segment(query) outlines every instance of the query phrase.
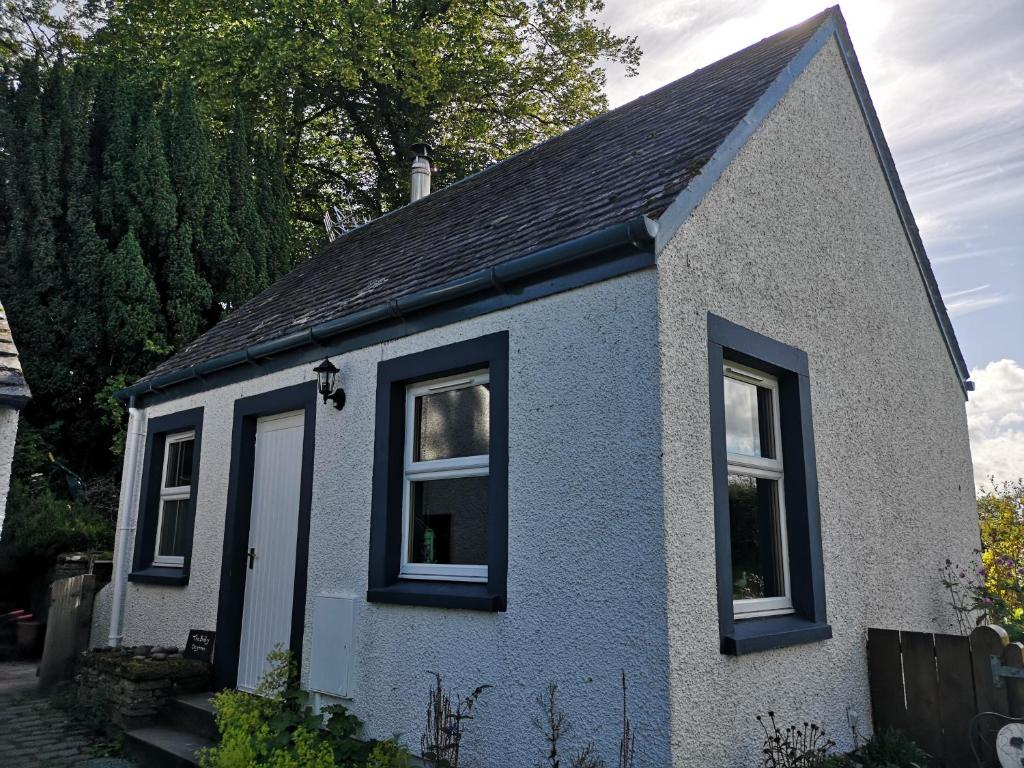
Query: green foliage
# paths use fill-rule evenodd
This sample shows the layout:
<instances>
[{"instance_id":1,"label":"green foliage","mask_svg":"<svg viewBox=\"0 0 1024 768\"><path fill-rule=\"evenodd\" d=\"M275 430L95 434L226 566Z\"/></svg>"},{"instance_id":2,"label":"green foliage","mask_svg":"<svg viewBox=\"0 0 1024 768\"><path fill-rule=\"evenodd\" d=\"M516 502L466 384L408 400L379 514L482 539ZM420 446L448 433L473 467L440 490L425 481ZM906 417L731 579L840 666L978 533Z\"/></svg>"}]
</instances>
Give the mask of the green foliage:
<instances>
[{"instance_id":1,"label":"green foliage","mask_svg":"<svg viewBox=\"0 0 1024 768\"><path fill-rule=\"evenodd\" d=\"M823 768L928 768L929 755L899 731L887 730L875 734L858 749L849 755L841 755L830 757L822 764Z\"/></svg>"},{"instance_id":2,"label":"green foliage","mask_svg":"<svg viewBox=\"0 0 1024 768\"><path fill-rule=\"evenodd\" d=\"M363 724L340 705L325 708L326 725L322 715L314 715L307 705L307 695L298 688L297 670L291 653L278 648L267 657L272 666L261 680L254 695L228 690L214 696L217 725L221 735L220 744L201 753L200 764L206 768L407 768L410 764L408 752L393 740L376 743L363 742L358 738Z\"/></svg>"},{"instance_id":3,"label":"green foliage","mask_svg":"<svg viewBox=\"0 0 1024 768\"><path fill-rule=\"evenodd\" d=\"M60 498L40 477L30 481L18 479L12 481L8 498L8 509L16 509L18 513L6 518L0 544L0 555L4 560L13 561L24 557L44 555L50 558L63 551L110 549L112 545L112 530L109 521L84 504Z\"/></svg>"},{"instance_id":4,"label":"green foliage","mask_svg":"<svg viewBox=\"0 0 1024 768\"><path fill-rule=\"evenodd\" d=\"M144 67L128 74L84 58L70 65L60 60L48 67L43 57L17 63L15 79L0 84L0 288L34 400L23 414L19 442L36 443L16 452L15 473L26 478L56 457L88 485L105 485L115 475L124 437L125 409L112 395L216 322L225 307L236 306L293 265L283 162L275 149L251 158L247 145L278 147L276 138L250 133L237 139L242 151L236 151L205 122L188 79L162 90ZM90 529L96 516L83 504L66 505L67 494L53 486L28 484L8 503L8 552L30 553L28 548L10 541L20 530L40 541L31 531L45 510L61 509L62 530ZM243 199L242 214L232 208L236 197ZM37 438L46 433L42 460ZM85 515L76 525L68 517ZM254 276L239 283L237 275Z\"/></svg>"},{"instance_id":5,"label":"green foliage","mask_svg":"<svg viewBox=\"0 0 1024 768\"><path fill-rule=\"evenodd\" d=\"M634 74L641 55L634 38L618 37L595 20L603 8L602 0L395 0L354 0L344 3L303 0L261 6L258 18L243 0L204 4L181 0L126 0L117 4L106 28L93 38L96 55L125 67L154 66L165 72L190 72L221 126L231 126L239 104L259 128L282 139L296 219L308 225L303 234L307 244L318 239L324 207L346 197L359 212L373 217L408 201L408 146L421 140L434 143L439 185L444 185L606 110L604 60L621 62Z\"/></svg>"},{"instance_id":6,"label":"green foliage","mask_svg":"<svg viewBox=\"0 0 1024 768\"><path fill-rule=\"evenodd\" d=\"M375 744L366 763L366 768L411 768L411 761L409 752L394 739L388 739Z\"/></svg>"},{"instance_id":7,"label":"green foliage","mask_svg":"<svg viewBox=\"0 0 1024 768\"><path fill-rule=\"evenodd\" d=\"M976 501L981 535L980 563L955 563L948 559L940 570L940 579L947 592L962 633L967 634L975 624L988 623L997 624L1005 628L1013 639L1024 639L1024 480L995 484Z\"/></svg>"},{"instance_id":8,"label":"green foliage","mask_svg":"<svg viewBox=\"0 0 1024 768\"><path fill-rule=\"evenodd\" d=\"M982 543L981 559L984 594L983 603L989 621L1003 626L1018 639L1024 639L1024 479L995 485L977 500Z\"/></svg>"}]
</instances>

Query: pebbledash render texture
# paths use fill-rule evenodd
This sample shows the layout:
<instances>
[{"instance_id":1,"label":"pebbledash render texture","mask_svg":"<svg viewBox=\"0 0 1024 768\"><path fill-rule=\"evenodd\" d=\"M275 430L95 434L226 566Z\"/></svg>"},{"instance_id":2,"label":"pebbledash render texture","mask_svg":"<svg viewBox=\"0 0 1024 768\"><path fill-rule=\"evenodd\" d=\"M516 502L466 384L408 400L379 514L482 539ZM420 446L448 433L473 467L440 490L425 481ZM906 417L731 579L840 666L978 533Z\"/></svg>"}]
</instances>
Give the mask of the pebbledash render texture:
<instances>
[{"instance_id":1,"label":"pebbledash render texture","mask_svg":"<svg viewBox=\"0 0 1024 768\"><path fill-rule=\"evenodd\" d=\"M658 262L663 501L668 599L673 766L752 765L754 716L773 708L786 722L818 721L845 747L849 742L846 707L852 707L866 726L871 715L865 664L865 629L872 627L948 631L954 628L952 613L937 582L937 570L947 557L966 560L979 542L962 385L952 365L868 134L837 44L831 40L817 55L664 250ZM830 640L732 658L719 653L714 564L706 549L714 539L709 422L706 316L710 312L807 352L809 364Z\"/></svg>"},{"instance_id":2,"label":"pebbledash render texture","mask_svg":"<svg viewBox=\"0 0 1024 768\"><path fill-rule=\"evenodd\" d=\"M898 192L887 177L887 152L872 139L873 118L838 10L833 10L725 61L738 115L696 152L703 168L667 174L665 184L683 195L648 208L641 193L621 215L657 212L660 219L649 262L549 293L432 323L418 322L369 342L328 347L348 397L343 411L317 403L302 654L302 681L309 683L316 595L356 598L349 706L374 738L399 733L415 749L433 669L463 693L490 683L475 712L463 753L481 767L535 765L543 756L536 698L553 681L580 740L613 757L620 733L620 673L625 670L638 765L698 768L758 765L761 734L754 718L772 708L784 722L819 721L842 747L849 747L848 709L870 728L865 641L868 626L945 631L955 624L935 574L945 557L967 559L978 542L964 404L966 371ZM502 332L508 338L508 606L490 611L387 604L367 600L375 462L379 363ZM806 354L827 622L799 644L725 654L719 596L709 335L717 317ZM127 583L122 643L181 645L191 628L214 629L217 625L236 401L311 380L318 349L299 360L289 351L253 373L137 391L133 426L200 408L204 416L188 583ZM228 351L231 339L264 344L278 308L257 300L250 328L239 315L213 336L210 354ZM638 105L648 129L658 104L686 105L687 77ZM452 187L411 205L405 217L465 204ZM99 593L92 642L107 643L112 588ZM591 210L576 232L618 223L614 215ZM187 367L204 364L202 338L180 358ZM140 499L144 455L140 450L128 499ZM368 228L355 248L362 258L373 258ZM593 131L636 115L611 112ZM478 206L487 171L469 186ZM693 76L707 87L716 80L710 67ZM135 520L130 518L127 559L131 563ZM173 360L148 380L175 373ZM291 280L308 281L309 266Z\"/></svg>"}]
</instances>

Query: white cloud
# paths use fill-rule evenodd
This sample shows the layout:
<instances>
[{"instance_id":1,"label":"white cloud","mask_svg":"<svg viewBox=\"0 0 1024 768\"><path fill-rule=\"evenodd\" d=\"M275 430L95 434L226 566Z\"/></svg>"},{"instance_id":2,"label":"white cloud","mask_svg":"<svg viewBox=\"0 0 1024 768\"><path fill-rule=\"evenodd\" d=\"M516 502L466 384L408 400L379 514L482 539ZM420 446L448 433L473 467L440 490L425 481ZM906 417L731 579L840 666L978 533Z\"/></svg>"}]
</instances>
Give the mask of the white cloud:
<instances>
[{"instance_id":1,"label":"white cloud","mask_svg":"<svg viewBox=\"0 0 1024 768\"><path fill-rule=\"evenodd\" d=\"M989 485L989 478L994 476L997 482L1024 477L1024 419L1020 413L1024 403L1024 366L1012 360L1003 359L972 370L971 376L977 386L967 403L967 414L972 451L976 484Z\"/></svg>"},{"instance_id":2,"label":"white cloud","mask_svg":"<svg viewBox=\"0 0 1024 768\"><path fill-rule=\"evenodd\" d=\"M976 287L945 294L944 298L949 317L958 317L1010 302L1012 297L999 292L992 291L989 283Z\"/></svg>"}]
</instances>

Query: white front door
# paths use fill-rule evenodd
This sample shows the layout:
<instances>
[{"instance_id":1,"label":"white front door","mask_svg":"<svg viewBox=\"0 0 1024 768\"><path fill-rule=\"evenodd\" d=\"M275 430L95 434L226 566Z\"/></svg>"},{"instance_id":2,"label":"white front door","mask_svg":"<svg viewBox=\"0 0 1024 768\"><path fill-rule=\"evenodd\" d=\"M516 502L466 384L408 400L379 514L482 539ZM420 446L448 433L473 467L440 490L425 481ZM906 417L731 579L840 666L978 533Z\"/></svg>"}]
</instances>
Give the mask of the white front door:
<instances>
[{"instance_id":1,"label":"white front door","mask_svg":"<svg viewBox=\"0 0 1024 768\"><path fill-rule=\"evenodd\" d=\"M304 412L297 411L260 418L257 422L251 510L237 685L240 690L253 692L268 666L266 657L278 644L287 650L290 643L304 432Z\"/></svg>"}]
</instances>

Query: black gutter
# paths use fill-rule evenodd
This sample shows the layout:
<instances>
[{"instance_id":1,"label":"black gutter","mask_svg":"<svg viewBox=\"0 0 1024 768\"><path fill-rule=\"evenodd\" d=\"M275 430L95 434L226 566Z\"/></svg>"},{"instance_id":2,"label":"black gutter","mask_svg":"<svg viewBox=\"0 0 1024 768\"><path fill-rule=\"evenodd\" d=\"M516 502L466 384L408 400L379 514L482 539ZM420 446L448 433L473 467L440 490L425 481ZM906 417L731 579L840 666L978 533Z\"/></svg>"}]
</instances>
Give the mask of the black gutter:
<instances>
[{"instance_id":1,"label":"black gutter","mask_svg":"<svg viewBox=\"0 0 1024 768\"><path fill-rule=\"evenodd\" d=\"M326 341L380 322L403 318L411 314L486 292L509 293L513 284L547 271L566 266L603 252L630 246L641 251L653 251L658 225L656 221L642 215L628 221L477 271L465 276L370 307L336 319L323 322L275 339L259 342L237 351L217 356L192 366L158 375L115 392L115 398L125 401L132 397L155 393L241 365L252 364L285 352L320 346Z\"/></svg>"}]
</instances>

